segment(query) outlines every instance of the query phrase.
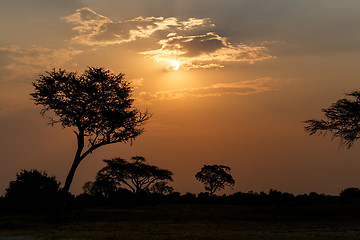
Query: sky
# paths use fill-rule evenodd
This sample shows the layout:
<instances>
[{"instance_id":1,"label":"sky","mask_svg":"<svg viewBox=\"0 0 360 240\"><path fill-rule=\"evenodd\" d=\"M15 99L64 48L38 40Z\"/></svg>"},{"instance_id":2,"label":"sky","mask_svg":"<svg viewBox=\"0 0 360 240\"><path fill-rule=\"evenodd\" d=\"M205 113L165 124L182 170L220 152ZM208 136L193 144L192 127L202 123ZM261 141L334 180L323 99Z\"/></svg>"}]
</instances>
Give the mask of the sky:
<instances>
[{"instance_id":1,"label":"sky","mask_svg":"<svg viewBox=\"0 0 360 240\"><path fill-rule=\"evenodd\" d=\"M81 163L77 171L70 191L75 194L81 193L83 184L94 179L96 172L104 166L103 160L118 157L129 159L136 155L144 156L149 163L174 171L174 181L170 184L176 191L198 193L204 189L194 176L204 164L221 164L229 166L236 182L235 187L219 193L278 190L299 194L312 192L335 194L348 187L360 187L360 146L357 142L349 151L329 136L310 136L304 132L304 120L323 117L321 110L351 91L359 89L360 26L360 2L356 0L183 0L65 0L61 1L51 0L0 0L0 194L4 194L9 183L21 169L38 169L56 176L63 184L71 164L76 147L76 138L72 130L49 126L39 113L42 107L35 106L29 95L33 90L32 84L40 75L54 68L60 68L81 73L89 66L108 68L116 74L125 73L126 79L132 83L136 108L150 111L153 115L145 127L145 131L132 145L119 143L99 149Z\"/></svg>"}]
</instances>

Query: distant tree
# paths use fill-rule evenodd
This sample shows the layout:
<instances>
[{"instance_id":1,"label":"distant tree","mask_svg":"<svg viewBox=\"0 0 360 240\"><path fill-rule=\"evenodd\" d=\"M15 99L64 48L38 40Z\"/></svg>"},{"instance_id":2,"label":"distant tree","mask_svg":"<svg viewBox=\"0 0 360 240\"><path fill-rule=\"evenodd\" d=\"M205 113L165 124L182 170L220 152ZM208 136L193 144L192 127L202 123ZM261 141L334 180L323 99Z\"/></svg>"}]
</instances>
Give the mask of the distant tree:
<instances>
[{"instance_id":1,"label":"distant tree","mask_svg":"<svg viewBox=\"0 0 360 240\"><path fill-rule=\"evenodd\" d=\"M154 183L150 189L150 192L155 193L161 194L164 195L170 194L174 191L173 187L167 185L169 184L165 181L160 181L155 183Z\"/></svg>"},{"instance_id":2,"label":"distant tree","mask_svg":"<svg viewBox=\"0 0 360 240\"><path fill-rule=\"evenodd\" d=\"M210 196L214 195L215 192L219 190L223 189L227 186L234 186L235 182L230 172L231 168L227 166L221 165L204 165L201 169L195 176L195 178L199 181L204 184L205 188L205 190L209 192Z\"/></svg>"},{"instance_id":3,"label":"distant tree","mask_svg":"<svg viewBox=\"0 0 360 240\"><path fill-rule=\"evenodd\" d=\"M40 206L44 204L47 205L58 196L60 183L56 180L55 176L48 176L46 172L42 172L37 170L22 170L16 174L16 180L10 181L9 186L6 190L5 196L11 203L15 203L17 204L21 203L30 206L34 204Z\"/></svg>"},{"instance_id":4,"label":"distant tree","mask_svg":"<svg viewBox=\"0 0 360 240\"><path fill-rule=\"evenodd\" d=\"M92 182L92 181L87 182L83 185L83 189L84 193L89 195L96 196L102 196L108 198L115 193L118 189L115 182L110 179L104 177L100 175L96 176L96 180Z\"/></svg>"},{"instance_id":5,"label":"distant tree","mask_svg":"<svg viewBox=\"0 0 360 240\"><path fill-rule=\"evenodd\" d=\"M317 120L313 119L305 121L305 131L310 133L310 135L317 133L324 135L328 132L331 133L333 138L340 138L343 145L350 149L354 142L360 138L360 91L354 91L346 95L354 99L343 98L338 100L329 107L321 110L325 115L324 119Z\"/></svg>"},{"instance_id":6,"label":"distant tree","mask_svg":"<svg viewBox=\"0 0 360 240\"><path fill-rule=\"evenodd\" d=\"M49 111L51 115L47 115L52 125L59 124L64 128L68 127L73 128L77 139L77 148L73 162L68 174L63 188L63 192L67 193L73 180L75 172L81 161L95 150L103 146L115 143L132 141L143 132L142 125L152 116L146 112L143 113L133 107L133 100L131 96L132 89L129 82L125 81L124 74L115 75L108 70L101 68L89 67L83 74L79 75L75 72L67 72L64 70L53 70L39 77L33 84L35 90L31 95L36 105L42 105L41 115L45 116Z\"/></svg>"},{"instance_id":7,"label":"distant tree","mask_svg":"<svg viewBox=\"0 0 360 240\"><path fill-rule=\"evenodd\" d=\"M342 200L349 201L357 200L360 199L360 189L358 188L350 187L352 188L347 188L341 191L341 193L339 194Z\"/></svg>"},{"instance_id":8,"label":"distant tree","mask_svg":"<svg viewBox=\"0 0 360 240\"><path fill-rule=\"evenodd\" d=\"M119 187L124 185L129 188L132 192L136 194L143 191L147 191L151 188L154 183L161 182L172 181L172 177L173 173L170 171L165 169L161 169L156 166L147 164L144 158L140 156L132 157L130 161L120 158L116 158L109 160L103 160L107 165L98 172L97 178L102 179L107 179L111 184L114 183Z\"/></svg>"}]
</instances>

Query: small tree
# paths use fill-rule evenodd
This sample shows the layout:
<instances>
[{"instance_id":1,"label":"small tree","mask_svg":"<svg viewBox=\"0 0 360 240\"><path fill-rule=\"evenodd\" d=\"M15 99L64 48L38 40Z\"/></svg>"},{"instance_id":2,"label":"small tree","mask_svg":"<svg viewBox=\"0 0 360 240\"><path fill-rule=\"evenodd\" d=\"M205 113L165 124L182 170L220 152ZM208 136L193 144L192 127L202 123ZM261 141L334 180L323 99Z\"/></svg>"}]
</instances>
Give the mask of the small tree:
<instances>
[{"instance_id":1,"label":"small tree","mask_svg":"<svg viewBox=\"0 0 360 240\"><path fill-rule=\"evenodd\" d=\"M36 105L43 105L44 107L41 111L42 116L49 112L53 114L48 115L51 124L59 124L65 128L67 127L74 128L74 132L77 138L77 148L73 162L66 179L63 191L67 193L73 180L75 172L81 161L95 150L103 146L115 143L132 141L143 132L142 125L151 117L148 112L143 113L136 109L132 106L134 101L131 97L132 90L128 82L124 78L124 74L115 75L108 70L101 68L88 67L84 74L79 75L75 72L67 72L64 70L53 70L39 77L37 81L33 83L35 90L31 95Z\"/></svg>"},{"instance_id":2,"label":"small tree","mask_svg":"<svg viewBox=\"0 0 360 240\"><path fill-rule=\"evenodd\" d=\"M161 181L154 183L150 189L150 192L165 195L170 194L174 192L174 191L173 187L169 186L168 185L166 181Z\"/></svg>"},{"instance_id":3,"label":"small tree","mask_svg":"<svg viewBox=\"0 0 360 240\"><path fill-rule=\"evenodd\" d=\"M107 178L100 175L98 175L95 181L91 182L91 181L85 183L83 186L84 193L87 194L94 196L101 196L109 198L116 190L118 190L116 183L110 179Z\"/></svg>"},{"instance_id":4,"label":"small tree","mask_svg":"<svg viewBox=\"0 0 360 240\"><path fill-rule=\"evenodd\" d=\"M340 194L339 193L341 199L347 201L359 200L360 198L360 189L358 188L350 187L352 188L347 188L341 191Z\"/></svg>"},{"instance_id":5,"label":"small tree","mask_svg":"<svg viewBox=\"0 0 360 240\"><path fill-rule=\"evenodd\" d=\"M351 148L354 142L360 138L360 91L354 91L346 95L353 98L353 99L344 98L337 101L327 108L321 110L325 115L324 119L317 120L313 119L305 121L305 131L310 133L310 135L317 133L324 135L328 132L331 133L333 138L340 138L342 144L348 147L346 148Z\"/></svg>"},{"instance_id":6,"label":"small tree","mask_svg":"<svg viewBox=\"0 0 360 240\"><path fill-rule=\"evenodd\" d=\"M195 178L199 181L204 184L206 192L207 190L211 196L217 191L223 189L227 186L234 186L235 182L233 178L230 173L231 168L227 166L221 165L204 165L201 169L195 176Z\"/></svg>"},{"instance_id":7,"label":"small tree","mask_svg":"<svg viewBox=\"0 0 360 240\"><path fill-rule=\"evenodd\" d=\"M41 206L50 204L58 195L59 191L60 182L58 182L54 176L48 176L46 172L42 172L37 170L21 170L21 172L16 174L16 180L10 181L9 186L6 190L5 196L11 203L16 204L22 206Z\"/></svg>"},{"instance_id":8,"label":"small tree","mask_svg":"<svg viewBox=\"0 0 360 240\"><path fill-rule=\"evenodd\" d=\"M119 187L123 185L127 186L134 194L138 193L142 191L147 191L154 184L160 181L172 181L172 177L173 173L170 171L165 169L161 169L156 166L147 164L144 157L139 156L135 156L137 157L132 157L130 161L125 160L121 158L116 158L109 160L103 160L107 165L99 171L97 175L97 179L108 179L109 184L115 183Z\"/></svg>"}]
</instances>

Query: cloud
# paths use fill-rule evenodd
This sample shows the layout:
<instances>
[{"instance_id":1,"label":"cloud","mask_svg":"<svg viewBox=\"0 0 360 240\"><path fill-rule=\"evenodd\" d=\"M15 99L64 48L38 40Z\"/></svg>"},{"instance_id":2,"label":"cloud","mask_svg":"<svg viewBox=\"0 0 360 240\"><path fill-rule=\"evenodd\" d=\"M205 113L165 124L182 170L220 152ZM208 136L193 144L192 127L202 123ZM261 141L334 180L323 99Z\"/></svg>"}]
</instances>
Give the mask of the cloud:
<instances>
[{"instance_id":1,"label":"cloud","mask_svg":"<svg viewBox=\"0 0 360 240\"><path fill-rule=\"evenodd\" d=\"M221 36L213 31L215 27L209 18L191 18L182 21L174 17L139 17L132 19L121 21L114 21L88 8L82 8L77 10L74 14L64 17L63 20L76 25L73 29L78 33L72 38L73 42L79 43L91 46L102 46L132 42L141 39L146 39L150 38L158 42L159 48L155 47L149 50L138 53L142 55L164 65L170 71L172 61L179 61L182 70L216 68L222 68L226 62L247 62L251 64L256 62L274 58L267 52L267 48L263 45L232 44L226 38ZM159 31L163 34L154 34Z\"/></svg>"},{"instance_id":2,"label":"cloud","mask_svg":"<svg viewBox=\"0 0 360 240\"><path fill-rule=\"evenodd\" d=\"M130 80L131 86L135 89L139 88L139 87L143 86L144 78L138 78L136 79L132 79Z\"/></svg>"},{"instance_id":3,"label":"cloud","mask_svg":"<svg viewBox=\"0 0 360 240\"><path fill-rule=\"evenodd\" d=\"M243 44L233 45L224 38L213 32L209 32L203 35L187 36L178 36L174 34L170 34L166 39L162 39L157 43L161 46L159 49L141 52L139 53L157 61L158 62L170 65L171 62L177 60L180 64L182 69L186 70L200 68L221 68L224 62L246 62L253 63L257 61L274 58L274 57L267 53L266 47L262 46L252 46Z\"/></svg>"},{"instance_id":4,"label":"cloud","mask_svg":"<svg viewBox=\"0 0 360 240\"><path fill-rule=\"evenodd\" d=\"M67 63L76 55L80 54L82 52L80 50L76 50L72 48L52 50L52 49L42 47L34 46L26 48L22 48L16 45L8 47L0 47L0 56L2 56L0 59L0 68L2 73L0 76L0 81L4 81L11 80L21 77L22 78L30 76L32 74L41 72L55 67L59 67Z\"/></svg>"},{"instance_id":5,"label":"cloud","mask_svg":"<svg viewBox=\"0 0 360 240\"><path fill-rule=\"evenodd\" d=\"M88 8L81 8L83 9L78 9L75 13L69 16L63 17L62 19L67 22L72 23L76 25L73 29L73 30L77 31L79 35L75 36L73 39L74 41L82 43L86 43L88 38L90 38L97 34L99 32L103 25L113 22L111 20L95 12Z\"/></svg>"},{"instance_id":6,"label":"cloud","mask_svg":"<svg viewBox=\"0 0 360 240\"><path fill-rule=\"evenodd\" d=\"M143 38L148 38L158 31L162 31L166 30L171 31L187 31L191 29L206 25L213 26L207 18L202 19L190 18L185 21L180 21L174 17L170 17L166 18L162 17L139 17L123 21L113 21L106 17L99 14L88 8L77 9L75 14L61 18L65 21L76 25L73 29L78 33L72 40L75 42L91 46L98 45L106 46L104 45L119 44L134 41Z\"/></svg>"},{"instance_id":7,"label":"cloud","mask_svg":"<svg viewBox=\"0 0 360 240\"><path fill-rule=\"evenodd\" d=\"M267 83L272 79L268 78L259 78L259 79L230 83L220 83L209 86L197 88L185 88L177 90L165 91L161 91L153 93L147 92L141 92L137 98L139 102L146 103L150 103L154 101L162 101L180 99L188 97L195 97L199 98L206 97L220 97L226 95L248 95L273 90L275 90L267 86Z\"/></svg>"}]
</instances>

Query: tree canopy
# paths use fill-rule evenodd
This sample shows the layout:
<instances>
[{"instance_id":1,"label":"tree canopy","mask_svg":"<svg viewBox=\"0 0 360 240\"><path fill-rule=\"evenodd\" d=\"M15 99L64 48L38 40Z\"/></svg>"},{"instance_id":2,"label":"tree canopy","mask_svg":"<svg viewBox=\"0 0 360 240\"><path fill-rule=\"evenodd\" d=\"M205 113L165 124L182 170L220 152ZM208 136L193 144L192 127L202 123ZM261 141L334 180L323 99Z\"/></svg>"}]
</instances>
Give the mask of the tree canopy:
<instances>
[{"instance_id":1,"label":"tree canopy","mask_svg":"<svg viewBox=\"0 0 360 240\"><path fill-rule=\"evenodd\" d=\"M73 128L77 138L77 149L72 166L67 177L63 190L68 192L76 170L81 161L99 147L106 145L115 143L132 141L143 132L142 125L152 116L147 112L142 112L133 107L132 89L129 82L124 79L124 74L115 75L108 70L103 68L88 67L82 75L75 72L68 72L61 69L57 70L55 69L40 76L33 84L35 90L31 95L36 105L42 105L41 114L49 119L50 125L59 124L64 128L68 127Z\"/></svg>"},{"instance_id":2,"label":"tree canopy","mask_svg":"<svg viewBox=\"0 0 360 240\"><path fill-rule=\"evenodd\" d=\"M205 187L205 190L209 192L210 195L212 195L217 191L223 189L227 186L234 186L235 182L233 178L230 173L231 168L227 166L221 165L204 165L198 173L196 173L195 178L199 181L203 183Z\"/></svg>"},{"instance_id":3,"label":"tree canopy","mask_svg":"<svg viewBox=\"0 0 360 240\"><path fill-rule=\"evenodd\" d=\"M319 120L313 119L305 121L305 131L310 133L311 136L316 133L324 135L328 132L331 133L333 138L341 138L341 143L350 148L356 140L360 139L360 91L353 91L353 92L346 94L351 99L347 98L340 99L334 103L329 107L321 110L325 114L324 118Z\"/></svg>"},{"instance_id":4,"label":"tree canopy","mask_svg":"<svg viewBox=\"0 0 360 240\"><path fill-rule=\"evenodd\" d=\"M109 160L104 160L106 166L101 169L98 173L96 179L107 179L110 184L115 184L119 187L125 186L131 190L135 194L140 192L149 190L155 183L159 182L163 182L172 181L172 177L173 173L168 170L159 168L159 167L146 163L145 158L140 156L135 156L128 161L124 159L120 158L116 158Z\"/></svg>"}]
</instances>

